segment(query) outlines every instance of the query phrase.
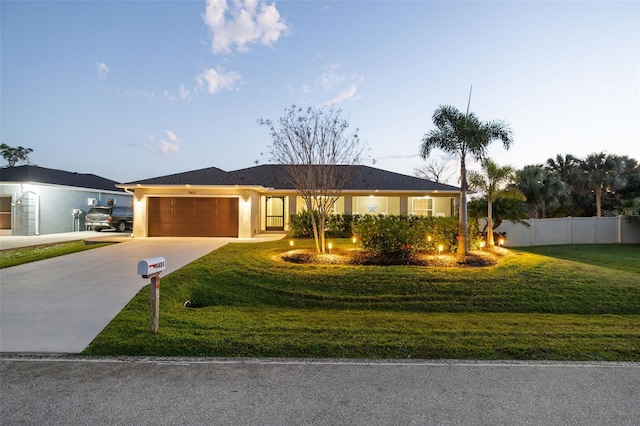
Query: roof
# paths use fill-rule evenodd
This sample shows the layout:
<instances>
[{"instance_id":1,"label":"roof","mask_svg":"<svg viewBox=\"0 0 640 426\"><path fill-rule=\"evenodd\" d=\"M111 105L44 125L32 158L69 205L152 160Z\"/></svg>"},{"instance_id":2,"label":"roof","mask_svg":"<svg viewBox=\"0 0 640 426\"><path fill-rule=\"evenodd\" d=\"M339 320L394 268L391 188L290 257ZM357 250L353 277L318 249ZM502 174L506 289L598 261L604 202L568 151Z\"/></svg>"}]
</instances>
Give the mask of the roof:
<instances>
[{"instance_id":1,"label":"roof","mask_svg":"<svg viewBox=\"0 0 640 426\"><path fill-rule=\"evenodd\" d=\"M127 187L138 185L204 185L208 186L239 185L254 185L283 190L294 190L293 186L290 182L287 165L260 165L228 172L214 167L143 180L121 185ZM350 177L345 185L344 190L419 191L453 191L458 192L459 188L449 185L362 165L344 165L337 167L346 168Z\"/></svg>"},{"instance_id":2,"label":"roof","mask_svg":"<svg viewBox=\"0 0 640 426\"><path fill-rule=\"evenodd\" d=\"M28 182L33 183L50 184L91 189L113 191L124 191L114 186L119 183L114 181L91 174L85 174L52 169L31 165L20 165L22 166L4 167L0 169L0 181L5 182L11 182L24 183Z\"/></svg>"},{"instance_id":3,"label":"roof","mask_svg":"<svg viewBox=\"0 0 640 426\"><path fill-rule=\"evenodd\" d=\"M397 173L362 165L343 165L338 167L348 170L343 170L349 177L343 189L348 190L378 190L385 191L396 190L419 191L460 191L457 187ZM233 174L253 183L277 189L294 189L290 182L286 165L261 165L231 172Z\"/></svg>"},{"instance_id":4,"label":"roof","mask_svg":"<svg viewBox=\"0 0 640 426\"><path fill-rule=\"evenodd\" d=\"M233 185L248 185L248 183L242 179L220 169L215 167L211 167L202 169L169 175L137 181L122 185L122 186L141 185L218 185L222 186Z\"/></svg>"}]
</instances>

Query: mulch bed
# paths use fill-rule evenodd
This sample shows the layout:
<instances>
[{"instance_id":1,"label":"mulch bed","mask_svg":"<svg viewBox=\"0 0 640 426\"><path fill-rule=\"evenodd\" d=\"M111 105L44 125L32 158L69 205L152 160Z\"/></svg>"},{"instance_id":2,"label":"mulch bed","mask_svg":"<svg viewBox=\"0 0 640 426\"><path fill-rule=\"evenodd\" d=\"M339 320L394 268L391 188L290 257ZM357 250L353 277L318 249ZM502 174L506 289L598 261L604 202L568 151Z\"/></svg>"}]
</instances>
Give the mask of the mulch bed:
<instances>
[{"instance_id":1,"label":"mulch bed","mask_svg":"<svg viewBox=\"0 0 640 426\"><path fill-rule=\"evenodd\" d=\"M360 250L348 250L334 249L331 254L327 253L321 254L312 249L296 249L285 252L279 257L286 262L300 264L324 264L347 265L377 265L381 266L394 265L407 265L441 267L482 267L495 266L501 258L510 253L507 249L495 248L471 253L467 256L461 256L451 253L444 254L418 253L408 259L383 256L376 256Z\"/></svg>"}]
</instances>

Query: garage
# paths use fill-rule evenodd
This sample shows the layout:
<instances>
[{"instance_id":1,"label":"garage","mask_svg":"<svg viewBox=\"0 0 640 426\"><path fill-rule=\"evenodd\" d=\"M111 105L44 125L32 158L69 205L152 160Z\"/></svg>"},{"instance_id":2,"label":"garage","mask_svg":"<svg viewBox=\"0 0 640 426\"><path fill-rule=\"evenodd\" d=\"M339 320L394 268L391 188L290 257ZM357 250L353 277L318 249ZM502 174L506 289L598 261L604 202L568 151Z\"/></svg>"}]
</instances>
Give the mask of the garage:
<instances>
[{"instance_id":1,"label":"garage","mask_svg":"<svg viewBox=\"0 0 640 426\"><path fill-rule=\"evenodd\" d=\"M238 212L239 200L235 198L209 198L187 197L149 197L148 202L149 213L148 230L148 236L209 237L238 237L239 216Z\"/></svg>"}]
</instances>

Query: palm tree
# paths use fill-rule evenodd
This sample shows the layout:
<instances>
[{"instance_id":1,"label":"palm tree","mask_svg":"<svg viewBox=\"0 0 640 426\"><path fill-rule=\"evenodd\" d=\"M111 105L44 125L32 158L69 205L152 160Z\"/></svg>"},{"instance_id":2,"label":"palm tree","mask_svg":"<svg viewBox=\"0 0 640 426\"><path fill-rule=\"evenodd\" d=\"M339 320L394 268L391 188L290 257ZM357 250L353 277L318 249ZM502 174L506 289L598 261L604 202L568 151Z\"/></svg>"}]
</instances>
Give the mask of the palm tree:
<instances>
[{"instance_id":1,"label":"palm tree","mask_svg":"<svg viewBox=\"0 0 640 426\"><path fill-rule=\"evenodd\" d=\"M613 155L607 155L602 152L590 154L582 163L582 168L585 173L586 181L589 189L595 193L596 207L596 216L601 218L602 190L609 191L614 191L621 188L627 183L624 174L624 158Z\"/></svg>"},{"instance_id":2,"label":"palm tree","mask_svg":"<svg viewBox=\"0 0 640 426\"><path fill-rule=\"evenodd\" d=\"M497 229L505 220L514 223L519 223L526 227L531 226L522 219L529 219L528 207L526 203L523 199L509 198L498 198L492 204L492 211L493 227L490 231ZM471 219L477 219L485 218L488 210L488 201L486 196L479 199L474 200L468 203L468 214ZM488 223L481 232L489 232Z\"/></svg>"},{"instance_id":3,"label":"palm tree","mask_svg":"<svg viewBox=\"0 0 640 426\"><path fill-rule=\"evenodd\" d=\"M514 169L510 166L498 166L494 161L489 158L485 158L481 162L482 173L475 171L469 173L469 187L484 192L487 198L487 245L494 246L495 244L493 236L493 203L499 198L510 198L523 199L524 197L521 192L512 187L506 185L514 179Z\"/></svg>"},{"instance_id":4,"label":"palm tree","mask_svg":"<svg viewBox=\"0 0 640 426\"><path fill-rule=\"evenodd\" d=\"M466 156L471 155L474 160L480 160L486 157L487 150L490 143L495 140L501 140L505 149L509 148L513 142L511 129L508 124L502 121L481 122L474 113L463 114L454 106L440 105L431 117L436 128L423 135L420 151L421 158L426 159L433 149L439 149L447 153L457 155L460 159L460 177L461 187L459 209L459 242L457 250L458 255L467 255L469 251L468 244L467 204L466 199L467 187Z\"/></svg>"},{"instance_id":5,"label":"palm tree","mask_svg":"<svg viewBox=\"0 0 640 426\"><path fill-rule=\"evenodd\" d=\"M564 156L558 154L555 159L551 158L548 159L546 167L550 170L557 174L561 181L569 185L577 187L582 186L581 177L581 160L570 154Z\"/></svg>"},{"instance_id":6,"label":"palm tree","mask_svg":"<svg viewBox=\"0 0 640 426\"><path fill-rule=\"evenodd\" d=\"M531 218L546 218L547 214L547 208L553 206L557 205L567 197L566 185L560 179L557 173L545 168L541 165L529 165L516 172L516 186L525 197Z\"/></svg>"}]
</instances>

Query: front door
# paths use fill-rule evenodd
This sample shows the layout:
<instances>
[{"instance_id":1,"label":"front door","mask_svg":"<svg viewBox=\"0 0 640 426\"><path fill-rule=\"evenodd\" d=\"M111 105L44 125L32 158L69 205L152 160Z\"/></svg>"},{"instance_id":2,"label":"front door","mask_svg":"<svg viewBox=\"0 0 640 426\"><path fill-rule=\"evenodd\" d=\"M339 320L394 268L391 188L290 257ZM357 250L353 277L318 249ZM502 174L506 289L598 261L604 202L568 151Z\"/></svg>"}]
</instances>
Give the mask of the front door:
<instances>
[{"instance_id":1,"label":"front door","mask_svg":"<svg viewBox=\"0 0 640 426\"><path fill-rule=\"evenodd\" d=\"M268 231L273 230L284 231L284 207L285 197L266 197L265 220L266 227L264 228Z\"/></svg>"}]
</instances>

